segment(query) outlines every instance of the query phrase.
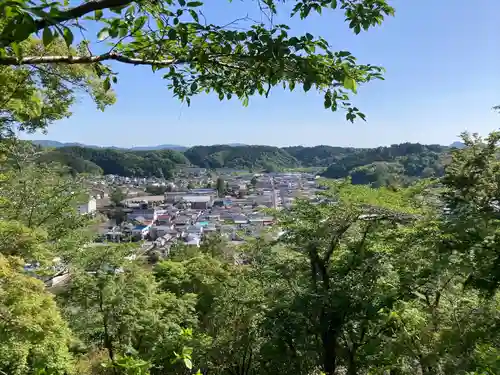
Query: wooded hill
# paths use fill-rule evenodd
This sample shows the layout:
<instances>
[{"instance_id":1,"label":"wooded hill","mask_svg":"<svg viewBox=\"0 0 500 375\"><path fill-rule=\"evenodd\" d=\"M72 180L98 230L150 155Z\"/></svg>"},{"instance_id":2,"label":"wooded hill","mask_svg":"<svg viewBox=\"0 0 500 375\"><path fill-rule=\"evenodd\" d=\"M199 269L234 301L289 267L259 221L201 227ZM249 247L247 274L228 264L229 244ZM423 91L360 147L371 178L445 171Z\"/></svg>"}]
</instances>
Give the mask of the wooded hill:
<instances>
[{"instance_id":1,"label":"wooded hill","mask_svg":"<svg viewBox=\"0 0 500 375\"><path fill-rule=\"evenodd\" d=\"M392 181L403 183L415 178L443 175L443 167L446 163L449 147L437 145L424 145L416 143L403 143L386 147L370 148L352 148L325 146L304 147L300 146L279 148L271 146L251 145L232 146L228 145L195 146L183 152L171 150L157 150L141 151L104 148L80 147L76 146L59 148L48 151L44 158L58 161L68 165L76 172L115 174L126 176L168 176L180 166L189 165L210 169L221 168L232 168L254 170L277 170L304 167L320 167L325 168L322 176L330 178L343 178L351 175L354 183L382 185Z\"/></svg>"}]
</instances>

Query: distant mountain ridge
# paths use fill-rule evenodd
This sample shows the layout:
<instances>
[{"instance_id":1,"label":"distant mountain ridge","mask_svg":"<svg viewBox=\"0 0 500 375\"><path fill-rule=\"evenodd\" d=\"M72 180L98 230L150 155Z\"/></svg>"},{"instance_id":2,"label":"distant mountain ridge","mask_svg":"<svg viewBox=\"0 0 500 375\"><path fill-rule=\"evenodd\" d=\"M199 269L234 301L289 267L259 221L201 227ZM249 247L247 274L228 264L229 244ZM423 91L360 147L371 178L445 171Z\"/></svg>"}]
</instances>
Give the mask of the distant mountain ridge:
<instances>
[{"instance_id":1,"label":"distant mountain ridge","mask_svg":"<svg viewBox=\"0 0 500 375\"><path fill-rule=\"evenodd\" d=\"M128 150L135 151L143 151L166 150L184 151L190 148L185 146L172 144L163 144L152 146L137 146L129 148L113 146L105 146L89 145L76 142L62 142L51 140L33 140L31 142L39 146L44 147L51 147L56 148L77 146L78 147L96 148L111 149ZM232 143L226 145L230 146L246 146L246 144L240 143Z\"/></svg>"},{"instance_id":2,"label":"distant mountain ridge","mask_svg":"<svg viewBox=\"0 0 500 375\"><path fill-rule=\"evenodd\" d=\"M164 148L170 145L162 145L137 149L128 149L96 147L66 146L58 147L61 143L43 142L42 145L49 145L43 155L45 161L55 161L66 165L76 173L99 173L135 177L153 176L169 178L175 173L187 166L203 168L211 170L223 168L253 171L273 171L301 168L306 168L325 177L335 179L351 177L353 183L370 184L374 186L392 185L405 185L419 178L443 176L445 166L449 160L450 146L434 145L425 145L417 143L405 143L382 147L372 148L337 147L322 145L311 147L300 146L282 147L259 145L230 145L194 146L181 151Z\"/></svg>"},{"instance_id":3,"label":"distant mountain ridge","mask_svg":"<svg viewBox=\"0 0 500 375\"><path fill-rule=\"evenodd\" d=\"M456 148L460 149L465 147L465 144L464 143L459 141L457 141L453 142L450 146L452 148Z\"/></svg>"},{"instance_id":4,"label":"distant mountain ridge","mask_svg":"<svg viewBox=\"0 0 500 375\"><path fill-rule=\"evenodd\" d=\"M185 151L191 147L181 145L171 144L163 144L152 146L136 146L131 148L114 146L106 146L90 145L77 142L61 142L53 140L33 140L30 142L43 147L52 147L56 148L77 146L78 147L96 148L125 150L138 151L167 150L167 149L179 151ZM193 146L196 147L225 146L237 147L244 146L250 146L250 144L240 143L230 143L226 144L202 145ZM466 145L459 141L455 141L447 147L456 148L462 148ZM314 147L333 147L339 149L348 149L349 147L319 145ZM311 147L296 146L281 147L285 150L295 148L301 148L306 149ZM351 147L349 148L355 149L359 147Z\"/></svg>"}]
</instances>

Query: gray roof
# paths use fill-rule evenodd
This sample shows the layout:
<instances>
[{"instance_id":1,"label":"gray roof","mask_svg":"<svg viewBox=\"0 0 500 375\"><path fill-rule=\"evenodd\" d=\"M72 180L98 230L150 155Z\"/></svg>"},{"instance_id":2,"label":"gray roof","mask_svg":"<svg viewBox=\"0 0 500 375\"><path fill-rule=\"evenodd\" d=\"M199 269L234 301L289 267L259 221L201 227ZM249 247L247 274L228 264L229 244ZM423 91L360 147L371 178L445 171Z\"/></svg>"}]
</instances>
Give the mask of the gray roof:
<instances>
[{"instance_id":1,"label":"gray roof","mask_svg":"<svg viewBox=\"0 0 500 375\"><path fill-rule=\"evenodd\" d=\"M211 198L210 196L202 195L185 195L187 196L183 196L182 199L187 202L209 202Z\"/></svg>"}]
</instances>

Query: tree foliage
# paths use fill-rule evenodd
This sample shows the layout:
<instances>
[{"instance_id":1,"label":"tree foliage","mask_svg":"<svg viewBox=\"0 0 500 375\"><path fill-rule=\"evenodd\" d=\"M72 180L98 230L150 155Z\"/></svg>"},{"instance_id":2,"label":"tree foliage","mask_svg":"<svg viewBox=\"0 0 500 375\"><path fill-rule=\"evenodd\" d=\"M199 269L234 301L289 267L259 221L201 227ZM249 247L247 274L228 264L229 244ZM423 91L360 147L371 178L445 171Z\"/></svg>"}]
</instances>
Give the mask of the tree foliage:
<instances>
[{"instance_id":1,"label":"tree foliage","mask_svg":"<svg viewBox=\"0 0 500 375\"><path fill-rule=\"evenodd\" d=\"M30 65L6 64L0 64L0 85L2 89L0 93L0 135L4 137L13 135L18 130L33 132L37 130L46 130L47 126L54 121L71 116L70 107L81 95L90 95L100 110L114 102L114 96L112 92L105 91L100 80L92 66L76 65L45 64L36 66ZM60 37L54 40L49 46L44 46L42 40L30 37L15 47L19 52L22 48L24 53L42 58L47 54L74 54L79 53L74 49L68 48ZM10 6L5 3L1 5L3 16L0 21L0 28L6 24L8 17L4 14L9 13ZM6 51L3 47L0 51L9 54L10 47Z\"/></svg>"},{"instance_id":2,"label":"tree foliage","mask_svg":"<svg viewBox=\"0 0 500 375\"><path fill-rule=\"evenodd\" d=\"M366 117L349 101L351 93L356 93L358 85L382 78L382 68L368 64L359 64L349 51L333 51L326 39L311 34L293 35L286 24L273 24L274 17L306 19L313 13L339 9L344 13L349 26L356 34L382 23L385 17L394 14L394 10L385 0L293 1L291 13L279 2L268 0L258 4L263 21L255 21L248 17L223 25L214 24L205 18L203 11L204 3L200 1L165 1L138 3L128 0L104 0L67 5L61 2L47 2L43 0L37 3L24 1L3 3L1 9L4 17L0 34L0 65L9 66L77 65L90 64L99 77L104 78L104 88L108 90L118 77L105 62L112 61L136 65L148 65L162 73L174 95L189 104L192 96L201 92L215 92L221 100L236 96L246 105L250 96L257 94L267 96L272 88L279 85L291 90L300 85L307 92L313 87L324 95L324 106L334 111L340 107L347 109L346 118L351 121L358 117ZM67 49L41 55L30 51L24 44L34 34L40 34L45 47L49 47L61 40L65 41ZM110 46L97 54L93 53L96 38ZM73 51L70 47L76 45L76 33L82 33L83 39ZM87 29L98 30L96 35L84 34Z\"/></svg>"},{"instance_id":3,"label":"tree foliage","mask_svg":"<svg viewBox=\"0 0 500 375\"><path fill-rule=\"evenodd\" d=\"M123 200L125 200L126 196L125 192L119 187L115 187L110 193L109 197L113 205L117 206L121 205Z\"/></svg>"},{"instance_id":4,"label":"tree foliage","mask_svg":"<svg viewBox=\"0 0 500 375\"><path fill-rule=\"evenodd\" d=\"M53 296L47 293L42 282L32 277L19 272L21 264L13 259L0 254L0 279L2 283L0 290L0 370L5 373L16 375L22 375L44 370L52 374L63 374L71 369L71 358L68 348L71 337L66 323L62 318L54 301Z\"/></svg>"},{"instance_id":5,"label":"tree foliage","mask_svg":"<svg viewBox=\"0 0 500 375\"><path fill-rule=\"evenodd\" d=\"M351 176L354 184L371 184L376 187L394 184L406 186L421 178L442 177L445 167L450 161L450 148L444 146L404 143L387 147L368 149L347 148L326 146L305 147L239 146L220 145L208 146L195 146L182 152L168 150L142 151L92 148L93 147L64 147L49 151L43 155L43 159L57 161L67 165L75 171L80 172L115 174L126 176L151 176L171 178L175 169L189 164L204 168L220 168L253 169L275 171L281 169L307 167L321 167L326 168L322 174L326 178L339 179Z\"/></svg>"}]
</instances>

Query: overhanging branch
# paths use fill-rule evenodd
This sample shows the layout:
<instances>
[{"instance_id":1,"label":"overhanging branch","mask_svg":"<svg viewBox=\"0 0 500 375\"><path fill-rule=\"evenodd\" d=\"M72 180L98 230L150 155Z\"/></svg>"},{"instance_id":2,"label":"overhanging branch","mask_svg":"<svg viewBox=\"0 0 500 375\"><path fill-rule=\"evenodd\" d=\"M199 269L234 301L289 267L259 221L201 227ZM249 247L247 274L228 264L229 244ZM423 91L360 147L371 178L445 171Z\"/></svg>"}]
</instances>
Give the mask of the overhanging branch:
<instances>
[{"instance_id":1,"label":"overhanging branch","mask_svg":"<svg viewBox=\"0 0 500 375\"><path fill-rule=\"evenodd\" d=\"M35 33L43 29L48 26L59 24L63 22L76 19L96 10L102 10L110 8L125 6L133 2L132 0L91 0L82 4L64 11L62 11L53 16L47 15L47 18L40 19L35 22L33 33ZM10 38L0 40L0 47L6 46L13 42Z\"/></svg>"},{"instance_id":2,"label":"overhanging branch","mask_svg":"<svg viewBox=\"0 0 500 375\"><path fill-rule=\"evenodd\" d=\"M174 59L158 60L127 57L117 53L112 52L94 56L27 56L20 59L13 56L4 57L0 57L0 65L33 65L57 63L70 64L91 64L100 62L113 60L128 64L137 65L144 65L164 67L184 62L179 60Z\"/></svg>"}]
</instances>

